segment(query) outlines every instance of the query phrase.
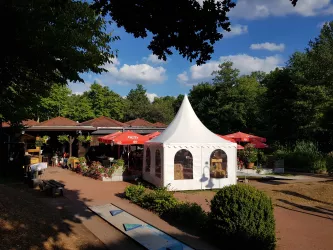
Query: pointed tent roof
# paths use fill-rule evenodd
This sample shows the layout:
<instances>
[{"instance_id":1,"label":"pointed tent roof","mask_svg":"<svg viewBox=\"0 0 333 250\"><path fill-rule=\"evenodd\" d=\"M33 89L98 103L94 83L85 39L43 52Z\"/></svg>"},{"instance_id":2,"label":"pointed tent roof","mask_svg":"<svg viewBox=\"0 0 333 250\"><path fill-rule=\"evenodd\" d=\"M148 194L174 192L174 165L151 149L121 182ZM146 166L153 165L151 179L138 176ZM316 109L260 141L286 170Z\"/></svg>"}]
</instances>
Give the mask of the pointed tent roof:
<instances>
[{"instance_id":1,"label":"pointed tent roof","mask_svg":"<svg viewBox=\"0 0 333 250\"><path fill-rule=\"evenodd\" d=\"M235 144L228 141L220 137L212 132L204 126L195 113L186 95L185 96L177 114L174 119L166 129L158 136L149 141L149 142L170 144L175 143L180 143L184 144L188 143L195 144Z\"/></svg>"}]
</instances>

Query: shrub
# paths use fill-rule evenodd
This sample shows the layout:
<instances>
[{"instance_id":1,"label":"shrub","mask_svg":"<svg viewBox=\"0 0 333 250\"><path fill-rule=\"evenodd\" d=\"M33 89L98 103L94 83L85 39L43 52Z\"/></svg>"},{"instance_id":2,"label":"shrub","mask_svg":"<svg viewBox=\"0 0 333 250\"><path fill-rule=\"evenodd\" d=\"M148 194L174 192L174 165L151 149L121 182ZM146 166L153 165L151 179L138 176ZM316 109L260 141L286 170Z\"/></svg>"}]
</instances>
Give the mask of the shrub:
<instances>
[{"instance_id":1,"label":"shrub","mask_svg":"<svg viewBox=\"0 0 333 250\"><path fill-rule=\"evenodd\" d=\"M314 163L313 168L313 169L315 173L326 173L327 170L326 165L326 159L323 157L318 158Z\"/></svg>"},{"instance_id":2,"label":"shrub","mask_svg":"<svg viewBox=\"0 0 333 250\"><path fill-rule=\"evenodd\" d=\"M205 228L208 217L207 213L203 210L201 206L196 203L184 202L179 202L178 204L165 213L163 217L178 225L182 226L193 231L197 234L200 234L204 228Z\"/></svg>"},{"instance_id":3,"label":"shrub","mask_svg":"<svg viewBox=\"0 0 333 250\"><path fill-rule=\"evenodd\" d=\"M312 171L320 172L324 172L326 169L325 163L317 145L312 142L306 141L297 141L293 147L281 147L276 151L274 155L276 159L284 159L286 168L293 168L305 171L314 172Z\"/></svg>"},{"instance_id":4,"label":"shrub","mask_svg":"<svg viewBox=\"0 0 333 250\"><path fill-rule=\"evenodd\" d=\"M326 165L328 174L333 175L333 152L331 152L327 154L326 159Z\"/></svg>"},{"instance_id":5,"label":"shrub","mask_svg":"<svg viewBox=\"0 0 333 250\"><path fill-rule=\"evenodd\" d=\"M133 185L126 187L125 192L125 197L130 200L134 203L139 204L141 204L143 196L145 193L145 187L143 185L139 184L140 185Z\"/></svg>"},{"instance_id":6,"label":"shrub","mask_svg":"<svg viewBox=\"0 0 333 250\"><path fill-rule=\"evenodd\" d=\"M255 148L253 144L249 143L245 145L243 152L244 158L247 164L248 163L253 163L257 161L258 157L258 152L256 148Z\"/></svg>"},{"instance_id":7,"label":"shrub","mask_svg":"<svg viewBox=\"0 0 333 250\"><path fill-rule=\"evenodd\" d=\"M143 197L141 205L142 207L153 211L160 215L168 211L176 206L178 202L176 198L174 197L172 192L168 192L166 187L162 188L157 188L154 190L145 194Z\"/></svg>"},{"instance_id":8,"label":"shrub","mask_svg":"<svg viewBox=\"0 0 333 250\"><path fill-rule=\"evenodd\" d=\"M276 240L275 235L275 222L273 212L273 208L271 200L265 193L247 185L236 185L225 187L218 191L211 202L211 212L209 215L209 236L213 241L223 243L223 247L227 249L240 249L244 248L249 249L266 249L264 250L274 249Z\"/></svg>"}]
</instances>

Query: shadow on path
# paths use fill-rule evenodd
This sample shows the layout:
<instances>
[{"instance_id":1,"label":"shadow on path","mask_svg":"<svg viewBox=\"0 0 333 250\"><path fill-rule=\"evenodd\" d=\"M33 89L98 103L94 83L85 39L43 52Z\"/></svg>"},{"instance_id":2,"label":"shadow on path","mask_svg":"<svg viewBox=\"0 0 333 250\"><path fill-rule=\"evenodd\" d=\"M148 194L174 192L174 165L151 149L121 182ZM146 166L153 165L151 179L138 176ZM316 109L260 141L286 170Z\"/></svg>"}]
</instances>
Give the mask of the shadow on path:
<instances>
[{"instance_id":1,"label":"shadow on path","mask_svg":"<svg viewBox=\"0 0 333 250\"><path fill-rule=\"evenodd\" d=\"M294 207L299 209L295 209L284 206L277 204L275 206L283 208L289 210L302 213L307 214L318 217L326 219L333 220L333 212L327 212L327 209L325 209L317 207L313 207L302 205L301 205L281 199L278 199L278 201ZM300 209L304 211L297 210ZM315 213L317 214L312 214ZM328 216L323 216L326 215ZM314 213L311 213L312 212Z\"/></svg>"},{"instance_id":2,"label":"shadow on path","mask_svg":"<svg viewBox=\"0 0 333 250\"><path fill-rule=\"evenodd\" d=\"M311 198L311 197L303 195L299 193L293 191L285 190L274 190L272 191L277 192L292 196L293 196L304 199L310 201L321 203L327 205L333 205L332 203L330 203L326 202Z\"/></svg>"},{"instance_id":3,"label":"shadow on path","mask_svg":"<svg viewBox=\"0 0 333 250\"><path fill-rule=\"evenodd\" d=\"M87 207L85 203L89 202L89 199L80 198L80 190L64 190L65 195L71 196L70 200L65 197L59 197L53 198L38 189L31 189L25 184L18 182L12 183L0 184L0 221L1 249L65 249L81 249L85 250L114 249L142 249L128 238L123 238L105 245L91 232L82 224L83 220L87 220L91 221L99 218L91 218L95 216Z\"/></svg>"}]
</instances>

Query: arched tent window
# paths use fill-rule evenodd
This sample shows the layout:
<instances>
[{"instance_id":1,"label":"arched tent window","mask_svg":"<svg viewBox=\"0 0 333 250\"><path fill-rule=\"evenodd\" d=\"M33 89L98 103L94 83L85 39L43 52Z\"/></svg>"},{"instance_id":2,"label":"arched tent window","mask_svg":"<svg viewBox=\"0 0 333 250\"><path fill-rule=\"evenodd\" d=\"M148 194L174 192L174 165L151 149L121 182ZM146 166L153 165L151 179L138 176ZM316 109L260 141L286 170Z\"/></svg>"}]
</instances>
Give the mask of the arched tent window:
<instances>
[{"instance_id":1,"label":"arched tent window","mask_svg":"<svg viewBox=\"0 0 333 250\"><path fill-rule=\"evenodd\" d=\"M185 149L181 149L175 154L174 163L174 180L193 179L193 158L191 152Z\"/></svg>"},{"instance_id":2,"label":"arched tent window","mask_svg":"<svg viewBox=\"0 0 333 250\"><path fill-rule=\"evenodd\" d=\"M147 148L146 153L146 161L145 172L150 172L151 157L150 150L151 149Z\"/></svg>"},{"instance_id":3,"label":"arched tent window","mask_svg":"<svg viewBox=\"0 0 333 250\"><path fill-rule=\"evenodd\" d=\"M212 151L212 153L210 159L210 177L213 178L227 178L227 155L223 150L219 149Z\"/></svg>"},{"instance_id":4,"label":"arched tent window","mask_svg":"<svg viewBox=\"0 0 333 250\"><path fill-rule=\"evenodd\" d=\"M160 151L158 148L155 152L155 176L159 178L161 178L161 156Z\"/></svg>"}]
</instances>

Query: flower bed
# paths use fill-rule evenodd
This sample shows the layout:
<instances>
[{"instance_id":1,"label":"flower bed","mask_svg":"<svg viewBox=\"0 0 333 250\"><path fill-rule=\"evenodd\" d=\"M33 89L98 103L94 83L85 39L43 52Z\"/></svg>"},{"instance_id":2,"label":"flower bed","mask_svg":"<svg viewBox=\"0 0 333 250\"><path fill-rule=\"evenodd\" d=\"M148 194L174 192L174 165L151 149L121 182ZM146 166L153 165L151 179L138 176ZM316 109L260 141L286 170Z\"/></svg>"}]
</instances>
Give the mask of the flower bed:
<instances>
[{"instance_id":1,"label":"flower bed","mask_svg":"<svg viewBox=\"0 0 333 250\"><path fill-rule=\"evenodd\" d=\"M71 170L73 171L84 176L86 176L95 179L105 181L119 181L135 179L137 177L136 175L132 175L128 172L124 166L124 162L123 160L119 160L115 163L109 168L104 167L100 162L96 162L96 161L93 162L89 165L87 164L84 158L79 158L79 164L77 164L76 168Z\"/></svg>"}]
</instances>

